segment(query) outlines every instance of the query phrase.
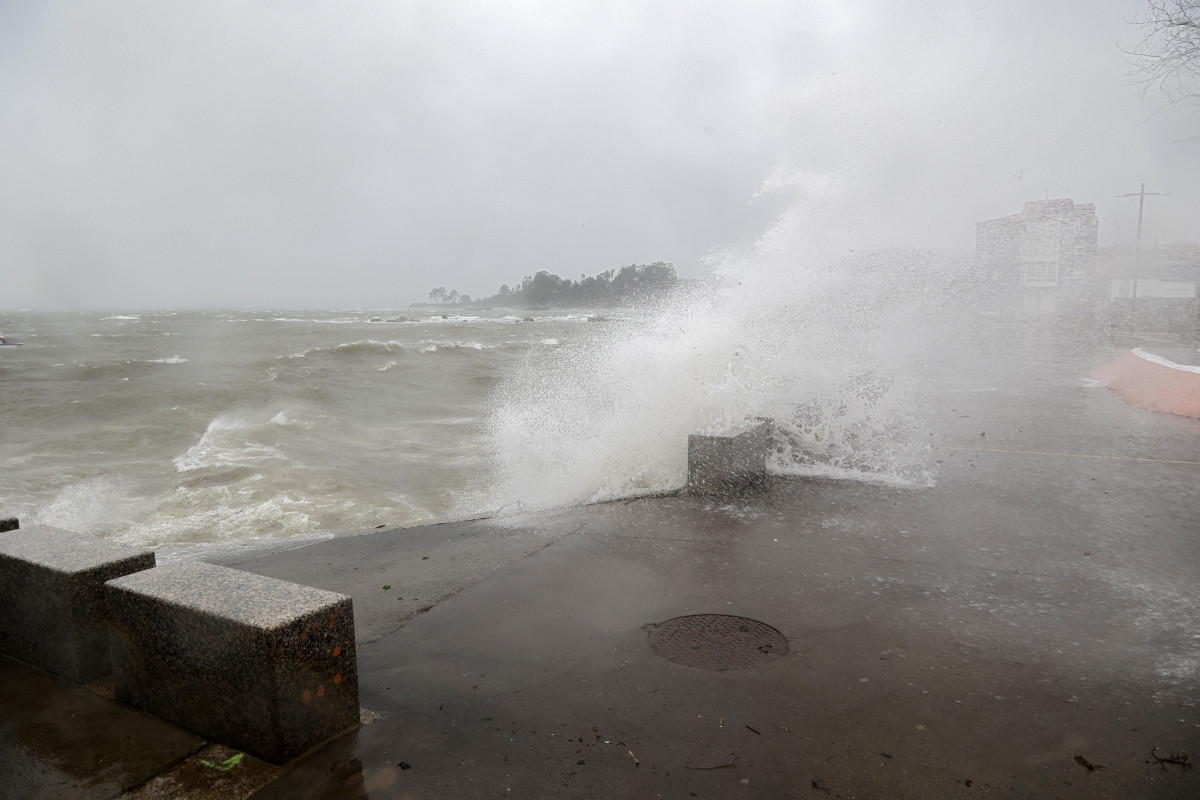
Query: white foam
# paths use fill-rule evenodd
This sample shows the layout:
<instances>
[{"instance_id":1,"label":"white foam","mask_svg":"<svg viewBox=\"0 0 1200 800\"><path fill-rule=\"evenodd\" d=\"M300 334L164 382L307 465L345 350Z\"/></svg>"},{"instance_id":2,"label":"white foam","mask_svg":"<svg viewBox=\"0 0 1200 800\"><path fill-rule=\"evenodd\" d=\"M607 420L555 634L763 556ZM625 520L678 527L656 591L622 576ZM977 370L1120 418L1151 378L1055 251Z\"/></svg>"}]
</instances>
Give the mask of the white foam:
<instances>
[{"instance_id":1,"label":"white foam","mask_svg":"<svg viewBox=\"0 0 1200 800\"><path fill-rule=\"evenodd\" d=\"M936 254L893 253L865 258L834 258L806 240L803 216L787 215L748 255L724 257L715 267L714 278L619 326L586 326L564 347L533 352L503 381L493 397L487 423L497 456L496 506L520 502L525 509L568 505L678 488L686 482L686 436L726 432L760 416L775 419L782 433L775 469L923 485L931 481L932 463L916 420L919 366L933 350L931 343L952 317L944 293L954 276Z\"/></svg>"},{"instance_id":2,"label":"white foam","mask_svg":"<svg viewBox=\"0 0 1200 800\"><path fill-rule=\"evenodd\" d=\"M495 349L495 345L486 345L478 342L470 341L445 341L423 340L420 344L418 349L420 353L432 353L445 350L457 350L461 349L478 350L488 350Z\"/></svg>"},{"instance_id":3,"label":"white foam","mask_svg":"<svg viewBox=\"0 0 1200 800\"><path fill-rule=\"evenodd\" d=\"M311 515L314 509L311 501L284 493L263 492L252 485L243 484L237 487L217 486L198 489L179 486L151 512L113 537L124 543L141 546L156 546L162 543L186 543L224 541L243 541L256 536L285 537L315 533L315 524Z\"/></svg>"},{"instance_id":4,"label":"white foam","mask_svg":"<svg viewBox=\"0 0 1200 800\"><path fill-rule=\"evenodd\" d=\"M363 320L356 318L344 317L324 319L320 318L278 317L272 317L269 321L276 322L292 323L315 324L350 324L362 322ZM258 321L267 321L259 319Z\"/></svg>"},{"instance_id":5,"label":"white foam","mask_svg":"<svg viewBox=\"0 0 1200 800\"><path fill-rule=\"evenodd\" d=\"M315 355L338 354L353 354L357 353L370 354L388 354L405 351L408 347L405 343L393 340L385 341L367 339L323 347L316 347L286 356L281 356L277 358L295 359L311 357Z\"/></svg>"},{"instance_id":6,"label":"white foam","mask_svg":"<svg viewBox=\"0 0 1200 800\"><path fill-rule=\"evenodd\" d=\"M148 511L149 501L137 495L131 482L127 479L112 475L102 475L84 479L69 485L60 490L53 500L38 509L34 515L34 522L70 530L93 533L99 535L124 527L132 520L142 517Z\"/></svg>"},{"instance_id":7,"label":"white foam","mask_svg":"<svg viewBox=\"0 0 1200 800\"><path fill-rule=\"evenodd\" d=\"M250 466L273 460L287 461L286 455L272 444L255 440L255 433L267 425L286 424L284 412L262 412L254 413L243 412L224 414L212 420L198 442L181 455L174 458L173 462L179 473L209 468Z\"/></svg>"}]
</instances>

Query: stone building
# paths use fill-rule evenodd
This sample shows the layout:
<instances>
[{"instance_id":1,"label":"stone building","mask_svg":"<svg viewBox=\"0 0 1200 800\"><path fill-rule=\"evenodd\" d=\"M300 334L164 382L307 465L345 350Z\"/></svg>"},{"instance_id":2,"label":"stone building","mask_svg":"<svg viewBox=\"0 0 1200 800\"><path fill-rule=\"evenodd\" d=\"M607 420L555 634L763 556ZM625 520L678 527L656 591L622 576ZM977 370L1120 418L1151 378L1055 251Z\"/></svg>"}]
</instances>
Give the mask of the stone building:
<instances>
[{"instance_id":1,"label":"stone building","mask_svg":"<svg viewBox=\"0 0 1200 800\"><path fill-rule=\"evenodd\" d=\"M1093 203L1075 204L1070 198L1026 202L1021 213L977 223L976 258L984 279L1031 289L1057 289L1069 283L1088 278L1094 269L1097 249L1098 224Z\"/></svg>"}]
</instances>

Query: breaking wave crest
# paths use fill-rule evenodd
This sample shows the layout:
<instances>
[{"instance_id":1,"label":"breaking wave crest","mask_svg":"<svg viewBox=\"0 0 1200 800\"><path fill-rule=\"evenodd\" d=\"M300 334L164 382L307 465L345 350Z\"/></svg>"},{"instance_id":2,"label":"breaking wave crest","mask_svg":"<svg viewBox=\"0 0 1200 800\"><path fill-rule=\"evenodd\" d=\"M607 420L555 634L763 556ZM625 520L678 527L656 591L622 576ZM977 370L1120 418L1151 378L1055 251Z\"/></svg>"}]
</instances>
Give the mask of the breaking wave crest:
<instances>
[{"instance_id":1,"label":"breaking wave crest","mask_svg":"<svg viewBox=\"0 0 1200 800\"><path fill-rule=\"evenodd\" d=\"M496 349L497 345L484 344L472 341L424 340L415 345L394 341L363 340L324 347L310 348L301 352L279 358L294 359L340 357L366 357L465 351L480 351Z\"/></svg>"},{"instance_id":2,"label":"breaking wave crest","mask_svg":"<svg viewBox=\"0 0 1200 800\"><path fill-rule=\"evenodd\" d=\"M247 411L224 414L212 420L198 442L172 461L179 473L205 469L255 466L267 461L288 461L287 457L279 445L281 437L279 429L289 427L311 430L318 424L320 418L302 415L292 409L264 409L252 412Z\"/></svg>"},{"instance_id":3,"label":"breaking wave crest","mask_svg":"<svg viewBox=\"0 0 1200 800\"><path fill-rule=\"evenodd\" d=\"M940 254L903 251L844 256L818 252L804 242L798 214L786 216L748 255L724 257L709 279L682 290L637 321L597 328L556 350L532 352L494 394L488 427L497 453L497 503L544 508L678 489L686 483L687 435L729 433L760 417L772 418L778 426L771 469L782 474L818 474L908 484L932 481L929 453L918 415L919 374L930 348L943 328L954 271Z\"/></svg>"}]
</instances>

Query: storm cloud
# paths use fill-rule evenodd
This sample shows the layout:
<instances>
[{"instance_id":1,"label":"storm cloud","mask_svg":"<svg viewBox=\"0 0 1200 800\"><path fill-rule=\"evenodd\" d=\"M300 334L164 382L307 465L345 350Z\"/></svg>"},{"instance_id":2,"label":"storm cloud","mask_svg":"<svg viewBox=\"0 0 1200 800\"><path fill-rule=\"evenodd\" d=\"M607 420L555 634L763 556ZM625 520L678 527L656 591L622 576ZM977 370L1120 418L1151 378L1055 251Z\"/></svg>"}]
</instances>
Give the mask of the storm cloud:
<instances>
[{"instance_id":1,"label":"storm cloud","mask_svg":"<svg viewBox=\"0 0 1200 800\"><path fill-rule=\"evenodd\" d=\"M574 277L635 262L672 261L684 275L700 273L706 260L755 240L793 202L811 211L814 238L837 234L844 246L972 248L975 221L1015 212L1025 200L1064 196L1098 205L1101 244L1133 242L1137 202L1114 196L1146 188L1170 193L1147 207L1146 241L1195 239L1200 215L1200 152L1195 119L1160 109L1160 98L1140 96L1123 53L1139 36L1127 19L1143 7L1133 0L1003 3L845 1L733 3L701 2L266 2L154 3L99 1L0 5L0 307L57 307L402 306L442 284L479 296L541 268Z\"/></svg>"}]
</instances>

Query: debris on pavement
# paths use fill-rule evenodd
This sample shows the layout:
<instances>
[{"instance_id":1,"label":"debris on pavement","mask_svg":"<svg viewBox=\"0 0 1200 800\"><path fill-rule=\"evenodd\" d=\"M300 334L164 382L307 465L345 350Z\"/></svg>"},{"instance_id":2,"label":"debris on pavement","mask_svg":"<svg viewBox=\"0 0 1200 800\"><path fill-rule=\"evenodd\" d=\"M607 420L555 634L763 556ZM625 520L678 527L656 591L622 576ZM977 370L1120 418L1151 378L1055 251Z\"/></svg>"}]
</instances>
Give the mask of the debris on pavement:
<instances>
[{"instance_id":1,"label":"debris on pavement","mask_svg":"<svg viewBox=\"0 0 1200 800\"><path fill-rule=\"evenodd\" d=\"M735 755L729 763L712 766L693 766L685 765L685 769L700 770L713 770L731 768L735 768L736 762L740 757Z\"/></svg>"},{"instance_id":2,"label":"debris on pavement","mask_svg":"<svg viewBox=\"0 0 1200 800\"><path fill-rule=\"evenodd\" d=\"M1157 755L1157 746L1151 749L1151 755L1155 763L1161 765L1165 771L1167 764L1177 764L1185 771L1189 769L1193 766L1189 760L1189 756L1186 752L1172 753L1165 757L1161 757Z\"/></svg>"},{"instance_id":3,"label":"debris on pavement","mask_svg":"<svg viewBox=\"0 0 1200 800\"><path fill-rule=\"evenodd\" d=\"M207 760L201 759L199 763L210 768L222 771L228 771L238 765L245 757L245 753L238 753L219 763L214 763Z\"/></svg>"}]
</instances>

